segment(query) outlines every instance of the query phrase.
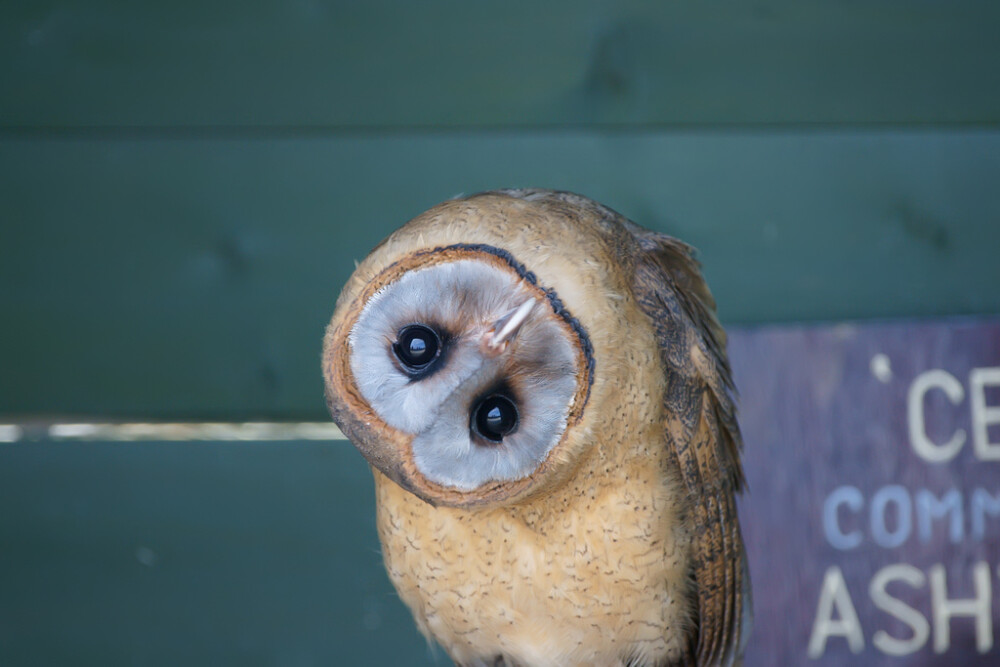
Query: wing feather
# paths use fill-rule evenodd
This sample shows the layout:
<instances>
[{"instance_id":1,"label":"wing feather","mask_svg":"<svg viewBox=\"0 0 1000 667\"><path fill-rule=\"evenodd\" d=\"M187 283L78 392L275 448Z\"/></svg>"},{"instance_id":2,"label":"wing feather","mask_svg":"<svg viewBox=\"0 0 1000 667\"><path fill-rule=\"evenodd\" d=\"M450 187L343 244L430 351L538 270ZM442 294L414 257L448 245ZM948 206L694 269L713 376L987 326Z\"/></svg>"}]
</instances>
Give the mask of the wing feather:
<instances>
[{"instance_id":1,"label":"wing feather","mask_svg":"<svg viewBox=\"0 0 1000 667\"><path fill-rule=\"evenodd\" d=\"M670 237L629 225L642 251L636 262L634 289L639 304L653 321L667 375L666 405L669 416L666 432L691 500L695 523L693 563L698 600L698 634L692 649L692 663L699 665L731 664L740 657L751 619L744 547L737 518L735 496L745 485L740 459L742 441L736 417L735 391L725 350L726 337L715 316L715 305L690 247Z\"/></svg>"}]
</instances>

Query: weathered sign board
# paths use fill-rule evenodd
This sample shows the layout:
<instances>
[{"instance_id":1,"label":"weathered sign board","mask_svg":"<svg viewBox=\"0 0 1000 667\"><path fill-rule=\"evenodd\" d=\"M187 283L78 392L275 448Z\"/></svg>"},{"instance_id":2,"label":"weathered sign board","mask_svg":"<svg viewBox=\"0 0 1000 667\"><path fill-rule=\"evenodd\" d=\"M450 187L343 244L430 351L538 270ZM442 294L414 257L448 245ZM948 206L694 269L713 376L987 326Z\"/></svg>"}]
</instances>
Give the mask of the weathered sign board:
<instances>
[{"instance_id":1,"label":"weathered sign board","mask_svg":"<svg viewBox=\"0 0 1000 667\"><path fill-rule=\"evenodd\" d=\"M933 322L749 329L735 332L729 345L740 397L749 493L740 504L755 594L756 625L747 654L746 665L927 665L995 665L1000 663L1000 366L1000 321Z\"/></svg>"}]
</instances>

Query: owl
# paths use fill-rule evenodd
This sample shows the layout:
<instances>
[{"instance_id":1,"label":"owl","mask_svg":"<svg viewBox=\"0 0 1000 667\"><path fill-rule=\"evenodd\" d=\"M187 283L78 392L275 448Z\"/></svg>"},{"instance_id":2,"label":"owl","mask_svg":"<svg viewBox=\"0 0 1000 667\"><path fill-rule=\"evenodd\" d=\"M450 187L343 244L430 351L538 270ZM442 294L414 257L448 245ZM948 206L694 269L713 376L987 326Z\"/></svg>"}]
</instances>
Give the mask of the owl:
<instances>
[{"instance_id":1,"label":"owl","mask_svg":"<svg viewBox=\"0 0 1000 667\"><path fill-rule=\"evenodd\" d=\"M731 665L740 661L751 618L749 579L734 497L744 485L740 456L742 448L724 334L715 317L714 302L688 245L640 227L604 205L571 193L534 189L492 191L441 203L398 229L361 262L341 293L324 340L323 363L327 402L334 420L371 465L375 481L377 527L388 574L423 634L439 643L459 666L587 666Z\"/></svg>"}]
</instances>

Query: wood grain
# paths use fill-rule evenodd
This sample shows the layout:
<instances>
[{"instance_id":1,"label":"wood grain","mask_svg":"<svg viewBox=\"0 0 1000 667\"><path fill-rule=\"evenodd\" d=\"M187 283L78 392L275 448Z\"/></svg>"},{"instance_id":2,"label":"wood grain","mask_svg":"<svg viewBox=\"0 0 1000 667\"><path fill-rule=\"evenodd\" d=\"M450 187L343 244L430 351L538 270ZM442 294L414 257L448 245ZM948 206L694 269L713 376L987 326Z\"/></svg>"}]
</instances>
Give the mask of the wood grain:
<instances>
[{"instance_id":1,"label":"wood grain","mask_svg":"<svg viewBox=\"0 0 1000 667\"><path fill-rule=\"evenodd\" d=\"M65 129L168 132L174 129L258 135L262 130L307 135L322 127L348 130L408 128L713 125L859 125L994 124L1000 121L1000 86L996 85L1000 48L994 29L1000 16L996 3L966 0L945 3L872 0L862 3L774 0L720 7L689 0L666 3L641 1L473 2L296 2L215 3L211 9L192 1L135 5L107 0L71 4L17 0L0 8L0 89L4 90L0 127L31 132Z\"/></svg>"}]
</instances>

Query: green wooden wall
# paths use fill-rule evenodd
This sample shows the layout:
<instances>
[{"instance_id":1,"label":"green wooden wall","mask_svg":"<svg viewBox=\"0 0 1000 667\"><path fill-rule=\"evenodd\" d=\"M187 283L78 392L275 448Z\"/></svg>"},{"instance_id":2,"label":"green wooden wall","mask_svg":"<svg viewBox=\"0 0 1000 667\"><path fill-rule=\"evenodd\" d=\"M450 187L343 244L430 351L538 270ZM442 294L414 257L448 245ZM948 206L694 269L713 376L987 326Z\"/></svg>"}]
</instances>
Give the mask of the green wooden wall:
<instances>
[{"instance_id":1,"label":"green wooden wall","mask_svg":"<svg viewBox=\"0 0 1000 667\"><path fill-rule=\"evenodd\" d=\"M349 2L294 1L132 3L116 0L67 3L8 0L0 33L5 65L1 80L7 97L0 118L4 126L31 129L229 128L259 135L410 129L585 126L594 127L801 125L991 124L1000 110L995 63L999 51L995 30L1000 8L990 1L872 0L868 2L817 0L761 0L749 3L559 1L510 0L506 2L442 0L413 3L385 0Z\"/></svg>"},{"instance_id":2,"label":"green wooden wall","mask_svg":"<svg viewBox=\"0 0 1000 667\"><path fill-rule=\"evenodd\" d=\"M434 0L423 2L65 2L9 0L0 14L0 419L324 420L319 360L321 333L354 261L407 219L449 196L497 187L536 186L575 190L698 246L726 324L1000 314L1000 41L996 35L1000 6L993 2L766 0L753 3ZM367 469L347 444L22 443L0 446L0 664L419 664L430 655L380 572Z\"/></svg>"}]
</instances>

